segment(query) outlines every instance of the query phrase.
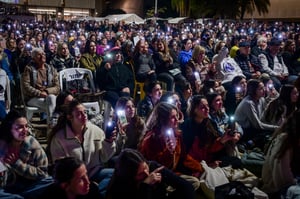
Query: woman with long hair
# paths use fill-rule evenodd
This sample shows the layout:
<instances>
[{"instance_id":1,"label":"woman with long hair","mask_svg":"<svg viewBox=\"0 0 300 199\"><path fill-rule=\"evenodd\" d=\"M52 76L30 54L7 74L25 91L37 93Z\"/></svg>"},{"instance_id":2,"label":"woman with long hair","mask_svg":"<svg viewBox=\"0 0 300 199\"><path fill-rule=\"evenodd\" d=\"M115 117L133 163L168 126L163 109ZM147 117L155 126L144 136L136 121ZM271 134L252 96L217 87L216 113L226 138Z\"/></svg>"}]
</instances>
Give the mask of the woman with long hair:
<instances>
[{"instance_id":1,"label":"woman with long hair","mask_svg":"<svg viewBox=\"0 0 300 199\"><path fill-rule=\"evenodd\" d=\"M57 125L53 129L48 139L48 145L52 162L63 157L68 157L72 156L84 161L87 168L89 178L99 183L99 188L102 193L104 193L108 181L113 173L113 169L105 167L105 163L114 155L116 149L115 140L115 133L111 134L110 137L105 137L105 134L102 129L88 121L87 112L84 106L76 100L72 100L69 104L66 111L59 119Z\"/></svg>"},{"instance_id":2,"label":"woman with long hair","mask_svg":"<svg viewBox=\"0 0 300 199\"><path fill-rule=\"evenodd\" d=\"M267 108L264 112L264 114L261 120L269 124L277 125L279 126L283 124L283 123L290 114L297 109L297 104L299 96L299 92L297 88L295 86L291 85L283 85L280 90L279 97L270 102Z\"/></svg>"},{"instance_id":3,"label":"woman with long hair","mask_svg":"<svg viewBox=\"0 0 300 199\"><path fill-rule=\"evenodd\" d=\"M137 149L138 145L144 134L145 124L144 119L141 117L137 115L135 104L133 98L129 97L120 97L118 101L117 102L115 110L117 118L118 127L119 133L117 137L117 153L115 154L119 154L122 149L127 148ZM125 118L121 115L123 111L125 115Z\"/></svg>"},{"instance_id":4,"label":"woman with long hair","mask_svg":"<svg viewBox=\"0 0 300 199\"><path fill-rule=\"evenodd\" d=\"M291 114L280 128L274 133L266 151L265 159L262 170L262 179L263 183L262 190L269 194L270 198L285 198L298 198L300 189L299 185L300 167L300 157L299 153L300 147L300 133L299 135L300 127L300 112L297 110Z\"/></svg>"},{"instance_id":5,"label":"woman with long hair","mask_svg":"<svg viewBox=\"0 0 300 199\"><path fill-rule=\"evenodd\" d=\"M194 198L194 193L193 188L190 183L185 180L181 178L171 171L163 166L154 161L148 161L139 151L132 149L124 149L121 153L116 162L115 171L109 186L108 189L106 198L109 199L130 198L135 199L145 198L150 199L179 199L183 198L190 199ZM173 191L169 191L168 186L172 187Z\"/></svg>"},{"instance_id":6,"label":"woman with long hair","mask_svg":"<svg viewBox=\"0 0 300 199\"><path fill-rule=\"evenodd\" d=\"M278 128L278 125L267 124L261 120L264 110L268 107L264 97L265 95L265 87L263 83L259 80L255 79L250 79L247 84L247 94L239 104L235 111L235 119L241 126L243 128L244 134L241 140L246 143L252 143L249 145L253 145L253 144L261 149L263 149L266 141L268 137L274 132L274 130Z\"/></svg>"},{"instance_id":7,"label":"woman with long hair","mask_svg":"<svg viewBox=\"0 0 300 199\"><path fill-rule=\"evenodd\" d=\"M59 159L55 162L53 176L55 182L46 188L46 189L42 194L40 198L47 199L59 198L60 199L93 199L97 198L100 199L101 197L96 183L89 180L86 167L83 161L78 159L74 157L66 157Z\"/></svg>"},{"instance_id":8,"label":"woman with long hair","mask_svg":"<svg viewBox=\"0 0 300 199\"><path fill-rule=\"evenodd\" d=\"M3 174L1 171L1 179L7 179L1 182L4 190L9 193L18 194L25 196L34 196L34 189L38 190L44 182L47 183L48 175L47 171L48 169L48 159L46 154L39 142L30 134L29 129L28 122L24 114L18 111L12 110L7 114L0 127L0 161L6 169ZM0 192L0 198L2 196Z\"/></svg>"},{"instance_id":9,"label":"woman with long hair","mask_svg":"<svg viewBox=\"0 0 300 199\"><path fill-rule=\"evenodd\" d=\"M239 136L238 132L233 134L235 135L231 135L227 132L222 135L218 130L216 123L212 121L209 117L210 110L208 102L205 96L201 95L196 95L192 97L192 98L188 108L188 117L180 127L182 131L184 144L188 154L196 160L200 162L204 159L209 166L214 167L220 166L221 161L218 159L217 154L224 149L224 144L230 141L238 140Z\"/></svg>"},{"instance_id":10,"label":"woman with long hair","mask_svg":"<svg viewBox=\"0 0 300 199\"><path fill-rule=\"evenodd\" d=\"M154 108L146 122L146 127L147 127L145 135L140 144L139 151L144 155L146 159L156 161L176 173L183 178L191 182L196 190L199 186L199 180L198 178L203 171L203 169L199 162L194 159L186 153L183 141L181 132L178 127L179 123L178 112L178 108L174 105L167 102L159 102Z\"/></svg>"}]
</instances>

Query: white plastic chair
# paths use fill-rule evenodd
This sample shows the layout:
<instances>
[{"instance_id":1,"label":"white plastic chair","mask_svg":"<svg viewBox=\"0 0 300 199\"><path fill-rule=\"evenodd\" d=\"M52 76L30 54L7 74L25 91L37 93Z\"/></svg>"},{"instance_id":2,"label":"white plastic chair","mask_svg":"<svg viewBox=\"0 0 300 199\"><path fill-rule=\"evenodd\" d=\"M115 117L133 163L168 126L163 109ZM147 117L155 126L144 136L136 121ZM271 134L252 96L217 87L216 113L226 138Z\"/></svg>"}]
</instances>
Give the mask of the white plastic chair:
<instances>
[{"instance_id":1,"label":"white plastic chair","mask_svg":"<svg viewBox=\"0 0 300 199\"><path fill-rule=\"evenodd\" d=\"M73 88L69 88L70 83L69 85L67 82L75 81L75 85L75 87L77 85L75 97L76 95L77 94L83 96L87 93L84 92L88 92L88 94L92 94L96 91L93 78L93 74L92 74L91 70L84 68L68 68L60 71L59 74L60 87L62 91L66 91L66 90L70 91L70 89L75 89ZM108 108L109 105L106 103L104 101L100 95L97 101L93 101L83 102L81 103L88 109L92 107L95 109L97 113L101 113L103 112L105 113ZM77 83L81 84L77 81L84 80L87 87L88 91L82 92L82 88L79 87L83 85L78 85L77 84ZM84 82L84 81L81 82L82 83Z\"/></svg>"},{"instance_id":2,"label":"white plastic chair","mask_svg":"<svg viewBox=\"0 0 300 199\"><path fill-rule=\"evenodd\" d=\"M27 119L30 123L32 119L34 113L43 113L46 112L38 107L26 105L28 104L25 102L24 95L24 91L23 84L22 75L20 78L20 82L21 98L23 103L26 116Z\"/></svg>"}]
</instances>

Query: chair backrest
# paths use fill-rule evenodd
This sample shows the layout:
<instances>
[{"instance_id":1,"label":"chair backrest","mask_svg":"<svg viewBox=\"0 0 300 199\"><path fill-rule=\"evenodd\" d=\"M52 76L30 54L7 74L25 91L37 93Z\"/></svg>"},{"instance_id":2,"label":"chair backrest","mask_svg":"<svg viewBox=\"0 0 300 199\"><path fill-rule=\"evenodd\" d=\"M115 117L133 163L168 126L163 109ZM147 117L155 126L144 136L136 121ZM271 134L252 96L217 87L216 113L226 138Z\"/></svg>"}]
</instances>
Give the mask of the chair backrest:
<instances>
[{"instance_id":1,"label":"chair backrest","mask_svg":"<svg viewBox=\"0 0 300 199\"><path fill-rule=\"evenodd\" d=\"M74 94L84 93L95 92L95 87L93 77L91 70L84 68L66 68L68 69L64 69L59 72L59 77L60 87L62 91L69 91Z\"/></svg>"}]
</instances>

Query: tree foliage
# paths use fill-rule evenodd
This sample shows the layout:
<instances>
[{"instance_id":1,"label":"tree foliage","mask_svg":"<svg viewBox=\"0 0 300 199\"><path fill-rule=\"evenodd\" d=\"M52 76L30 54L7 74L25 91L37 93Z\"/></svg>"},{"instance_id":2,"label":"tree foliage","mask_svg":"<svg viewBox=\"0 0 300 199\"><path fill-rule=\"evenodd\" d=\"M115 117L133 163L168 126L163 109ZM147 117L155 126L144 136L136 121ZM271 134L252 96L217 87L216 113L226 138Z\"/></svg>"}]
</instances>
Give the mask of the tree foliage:
<instances>
[{"instance_id":1,"label":"tree foliage","mask_svg":"<svg viewBox=\"0 0 300 199\"><path fill-rule=\"evenodd\" d=\"M178 12L180 16L185 16L198 18L201 17L219 18L226 19L234 19L238 18L243 19L246 13L253 14L256 10L259 14L259 15L268 13L269 8L270 4L270 0L171 0L171 4L172 8Z\"/></svg>"}]
</instances>

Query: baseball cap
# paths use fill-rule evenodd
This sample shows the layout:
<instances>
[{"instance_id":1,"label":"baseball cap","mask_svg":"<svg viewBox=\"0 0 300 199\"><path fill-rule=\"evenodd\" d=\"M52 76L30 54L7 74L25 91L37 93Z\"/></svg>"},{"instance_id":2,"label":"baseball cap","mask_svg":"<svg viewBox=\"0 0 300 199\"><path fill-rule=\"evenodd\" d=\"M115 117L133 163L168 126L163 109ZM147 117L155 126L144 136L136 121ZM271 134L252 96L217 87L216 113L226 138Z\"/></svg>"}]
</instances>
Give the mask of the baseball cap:
<instances>
[{"instance_id":1,"label":"baseball cap","mask_svg":"<svg viewBox=\"0 0 300 199\"><path fill-rule=\"evenodd\" d=\"M243 41L239 43L239 47L249 47L250 45L250 43L246 41Z\"/></svg>"}]
</instances>

